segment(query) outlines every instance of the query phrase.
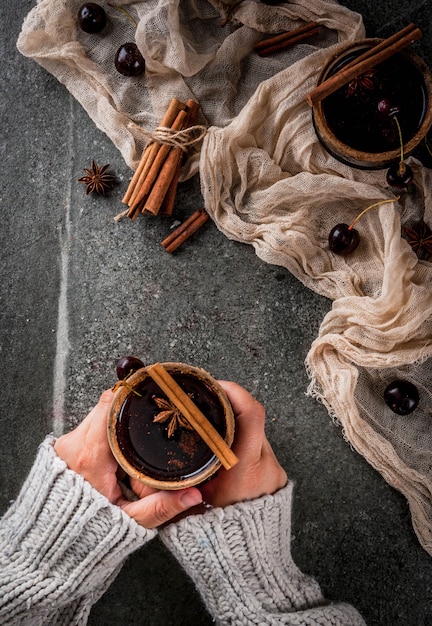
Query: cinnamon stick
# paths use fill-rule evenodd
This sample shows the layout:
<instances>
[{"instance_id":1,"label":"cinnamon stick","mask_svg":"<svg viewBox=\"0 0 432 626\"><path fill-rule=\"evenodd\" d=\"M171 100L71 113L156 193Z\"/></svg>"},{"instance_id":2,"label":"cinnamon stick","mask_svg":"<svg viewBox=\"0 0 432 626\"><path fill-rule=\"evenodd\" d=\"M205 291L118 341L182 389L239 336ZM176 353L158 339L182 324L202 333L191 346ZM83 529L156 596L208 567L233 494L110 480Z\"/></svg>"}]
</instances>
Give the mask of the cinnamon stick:
<instances>
[{"instance_id":1,"label":"cinnamon stick","mask_svg":"<svg viewBox=\"0 0 432 626\"><path fill-rule=\"evenodd\" d=\"M165 215L172 215L176 196L177 190L182 164L182 159L180 158L178 162L176 170L163 200L160 210L160 214Z\"/></svg>"},{"instance_id":2,"label":"cinnamon stick","mask_svg":"<svg viewBox=\"0 0 432 626\"><path fill-rule=\"evenodd\" d=\"M419 33L419 37L416 36L416 40L417 39L421 38L422 34L420 30L416 26L414 23L410 23L410 24L399 31L371 47L366 50L366 51L346 65L345 65L343 69L346 70L350 68L356 64L365 60L376 54L382 50L393 44L402 38L409 34L414 32Z\"/></svg>"},{"instance_id":3,"label":"cinnamon stick","mask_svg":"<svg viewBox=\"0 0 432 626\"><path fill-rule=\"evenodd\" d=\"M182 414L201 437L221 462L225 469L229 470L238 463L238 458L210 422L191 399L183 390L169 373L159 362L147 368L150 376L157 384L167 397Z\"/></svg>"},{"instance_id":4,"label":"cinnamon stick","mask_svg":"<svg viewBox=\"0 0 432 626\"><path fill-rule=\"evenodd\" d=\"M409 26L381 42L356 59L348 66L326 80L312 90L306 97L308 103L311 107L330 95L347 83L363 73L381 63L395 54L400 52L409 45L422 37L422 32L414 24L410 24Z\"/></svg>"},{"instance_id":5,"label":"cinnamon stick","mask_svg":"<svg viewBox=\"0 0 432 626\"><path fill-rule=\"evenodd\" d=\"M162 241L162 245L168 253L172 253L176 250L186 241L202 226L208 221L209 217L208 213L203 208L196 211L167 237Z\"/></svg>"},{"instance_id":6,"label":"cinnamon stick","mask_svg":"<svg viewBox=\"0 0 432 626\"><path fill-rule=\"evenodd\" d=\"M318 34L318 29L316 28L296 37L279 43L274 45L267 48L264 48L258 51L258 55L262 57L268 56L275 53L283 51L295 44L300 43L304 41L308 38Z\"/></svg>"},{"instance_id":7,"label":"cinnamon stick","mask_svg":"<svg viewBox=\"0 0 432 626\"><path fill-rule=\"evenodd\" d=\"M314 21L294 30L282 33L260 41L254 44L254 50L261 56L266 56L276 52L281 51L314 35L318 34L318 24Z\"/></svg>"},{"instance_id":8,"label":"cinnamon stick","mask_svg":"<svg viewBox=\"0 0 432 626\"><path fill-rule=\"evenodd\" d=\"M182 155L181 150L171 148L168 153L164 162L160 169L157 177L154 181L150 191L144 201L142 207L141 212L145 211L154 215L158 214L163 202L165 196L170 186L178 165L181 161Z\"/></svg>"}]
</instances>

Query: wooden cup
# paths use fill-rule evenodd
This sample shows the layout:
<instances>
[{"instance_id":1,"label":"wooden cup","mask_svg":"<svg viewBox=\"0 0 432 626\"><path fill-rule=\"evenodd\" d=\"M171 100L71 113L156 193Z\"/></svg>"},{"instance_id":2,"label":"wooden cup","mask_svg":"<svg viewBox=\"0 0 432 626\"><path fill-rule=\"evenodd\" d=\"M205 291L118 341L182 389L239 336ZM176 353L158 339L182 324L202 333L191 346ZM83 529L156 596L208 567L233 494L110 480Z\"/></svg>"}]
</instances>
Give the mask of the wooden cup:
<instances>
[{"instance_id":1,"label":"wooden cup","mask_svg":"<svg viewBox=\"0 0 432 626\"><path fill-rule=\"evenodd\" d=\"M334 94L313 105L313 122L318 138L326 150L339 161L360 169L382 169L399 160L400 156L400 146L390 150L375 151L367 149L359 149L346 141L342 141L330 124L326 113ZM432 125L432 76L430 71L423 60L407 48L385 62L398 64L398 59L402 59L412 66L412 72L417 74L421 84L422 102L418 104L422 111L419 119L412 124L417 126L416 131L409 136L404 136L404 129L402 129L404 148L404 156L408 156L420 143ZM318 85L325 81L334 72L343 67L344 62L348 62L369 48L379 43L382 39L364 39L341 47L328 61L324 67L318 79ZM355 124L356 120L347 117L346 122L348 128ZM382 95L376 95L377 104ZM392 94L391 98L397 98L399 94ZM365 89L365 93L372 97L374 96ZM403 89L402 84L401 97L407 94L402 93ZM364 136L367 137L367 131Z\"/></svg>"},{"instance_id":2,"label":"wooden cup","mask_svg":"<svg viewBox=\"0 0 432 626\"><path fill-rule=\"evenodd\" d=\"M199 484L213 476L221 467L221 462L194 429L178 425L173 436L168 436L169 425L175 414L169 412L170 408L168 399L149 374L149 369L153 366L147 366L134 373L118 388L111 406L108 424L108 440L114 456L122 469L130 476L155 489L170 490L180 489ZM209 373L198 367L176 362L170 362L161 364L190 397L230 448L234 439L234 414L230 403L223 389ZM156 416L164 418L163 422L154 422Z\"/></svg>"}]
</instances>

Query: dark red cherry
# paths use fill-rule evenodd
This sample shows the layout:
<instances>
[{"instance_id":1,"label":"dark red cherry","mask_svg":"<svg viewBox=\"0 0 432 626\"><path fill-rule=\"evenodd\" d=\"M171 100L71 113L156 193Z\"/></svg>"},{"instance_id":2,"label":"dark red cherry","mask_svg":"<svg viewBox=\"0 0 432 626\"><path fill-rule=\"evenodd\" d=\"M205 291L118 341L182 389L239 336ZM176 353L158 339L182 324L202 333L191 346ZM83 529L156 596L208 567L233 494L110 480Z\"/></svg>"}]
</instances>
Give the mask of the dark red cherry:
<instances>
[{"instance_id":1,"label":"dark red cherry","mask_svg":"<svg viewBox=\"0 0 432 626\"><path fill-rule=\"evenodd\" d=\"M349 254L355 250L358 246L360 241L360 236L357 230L344 223L340 223L333 227L333 228L330 232L328 239L330 249L333 253L344 256Z\"/></svg>"},{"instance_id":2,"label":"dark red cherry","mask_svg":"<svg viewBox=\"0 0 432 626\"><path fill-rule=\"evenodd\" d=\"M137 357L128 355L121 357L117 363L116 368L116 374L119 380L124 380L133 373L144 367L144 363Z\"/></svg>"},{"instance_id":3,"label":"dark red cherry","mask_svg":"<svg viewBox=\"0 0 432 626\"><path fill-rule=\"evenodd\" d=\"M405 380L398 379L393 381L385 388L384 395L384 400L393 412L399 415L407 415L413 412L416 408L419 402L419 392L414 384Z\"/></svg>"},{"instance_id":4,"label":"dark red cherry","mask_svg":"<svg viewBox=\"0 0 432 626\"><path fill-rule=\"evenodd\" d=\"M412 168L404 163L402 169L400 163L395 163L390 166L386 174L386 179L388 184L393 187L399 189L408 188L412 184L414 176Z\"/></svg>"},{"instance_id":5,"label":"dark red cherry","mask_svg":"<svg viewBox=\"0 0 432 626\"><path fill-rule=\"evenodd\" d=\"M382 98L378 103L378 112L383 115L391 117L399 113L399 106L391 101L387 98Z\"/></svg>"},{"instance_id":6,"label":"dark red cherry","mask_svg":"<svg viewBox=\"0 0 432 626\"><path fill-rule=\"evenodd\" d=\"M81 29L87 33L98 33L102 31L106 25L107 21L106 11L99 5L95 3L86 3L81 6L78 11L78 22Z\"/></svg>"},{"instance_id":7,"label":"dark red cherry","mask_svg":"<svg viewBox=\"0 0 432 626\"><path fill-rule=\"evenodd\" d=\"M119 47L115 56L115 66L118 72L126 76L137 76L143 73L145 68L145 61L135 42L128 42Z\"/></svg>"}]
</instances>

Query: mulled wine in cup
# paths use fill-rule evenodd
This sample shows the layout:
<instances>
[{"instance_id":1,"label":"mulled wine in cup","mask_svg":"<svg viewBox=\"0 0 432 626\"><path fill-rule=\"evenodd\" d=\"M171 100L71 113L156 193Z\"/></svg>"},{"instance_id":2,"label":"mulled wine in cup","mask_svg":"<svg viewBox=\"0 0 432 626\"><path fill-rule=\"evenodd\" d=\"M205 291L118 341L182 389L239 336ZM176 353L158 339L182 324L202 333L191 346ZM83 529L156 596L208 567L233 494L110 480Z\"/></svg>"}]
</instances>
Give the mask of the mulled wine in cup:
<instances>
[{"instance_id":1,"label":"mulled wine in cup","mask_svg":"<svg viewBox=\"0 0 432 626\"><path fill-rule=\"evenodd\" d=\"M188 422L151 376L149 372L153 366L147 366L137 370L119 384L111 408L108 426L108 438L113 453L121 468L130 476L156 489L181 489L202 483L216 473L221 466L221 461L200 435ZM231 405L223 389L211 375L201 368L181 363L168 362L161 365L187 395L230 448L234 438L234 417Z\"/></svg>"}]
</instances>

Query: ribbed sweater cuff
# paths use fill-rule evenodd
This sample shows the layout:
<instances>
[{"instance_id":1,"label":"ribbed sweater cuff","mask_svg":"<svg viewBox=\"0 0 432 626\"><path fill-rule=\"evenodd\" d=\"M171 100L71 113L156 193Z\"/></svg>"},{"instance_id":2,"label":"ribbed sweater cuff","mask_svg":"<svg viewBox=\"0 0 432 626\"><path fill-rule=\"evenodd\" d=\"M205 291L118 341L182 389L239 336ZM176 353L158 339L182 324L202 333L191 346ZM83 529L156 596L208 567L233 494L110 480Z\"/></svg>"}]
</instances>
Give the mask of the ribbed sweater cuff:
<instances>
[{"instance_id":1,"label":"ribbed sweater cuff","mask_svg":"<svg viewBox=\"0 0 432 626\"><path fill-rule=\"evenodd\" d=\"M358 613L349 605L326 605L318 584L299 570L291 558L290 545L290 535L292 492L293 485L289 484L273 495L223 508L212 509L202 515L187 517L162 529L159 534L162 540L183 566L195 583L212 615L218 624L344 624L352 626L364 623Z\"/></svg>"},{"instance_id":2,"label":"ribbed sweater cuff","mask_svg":"<svg viewBox=\"0 0 432 626\"><path fill-rule=\"evenodd\" d=\"M36 460L17 499L0 522L0 617L5 620L35 613L35 623L39 623L39 617L51 615L54 607L67 609L69 623L76 623L72 613L87 611L106 588L128 555L155 536L156 532L144 529L128 516L118 507L112 504L79 475L67 468L66 463L57 456L53 447L54 439L49 437L40 446Z\"/></svg>"}]
</instances>

